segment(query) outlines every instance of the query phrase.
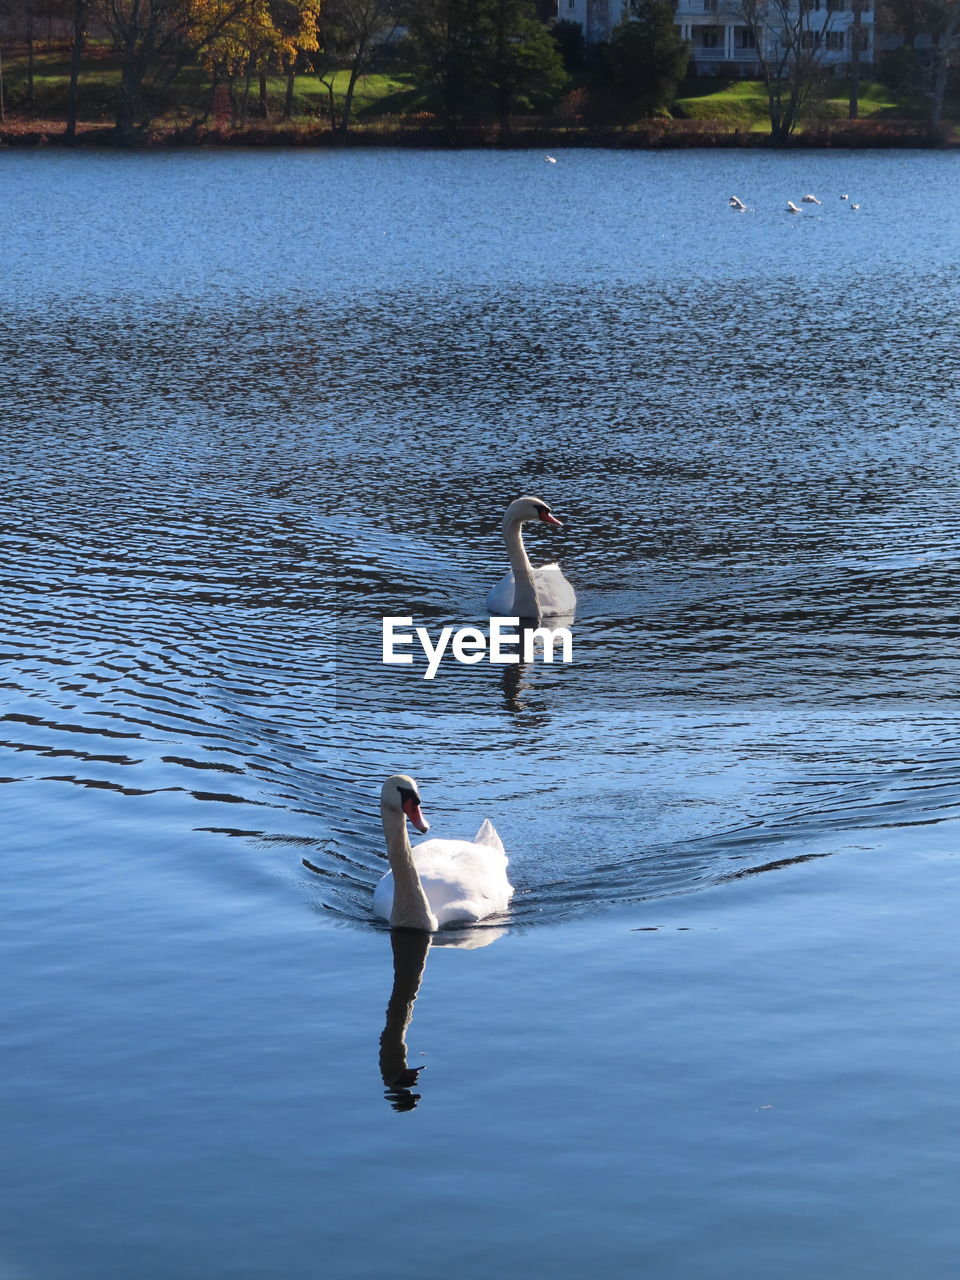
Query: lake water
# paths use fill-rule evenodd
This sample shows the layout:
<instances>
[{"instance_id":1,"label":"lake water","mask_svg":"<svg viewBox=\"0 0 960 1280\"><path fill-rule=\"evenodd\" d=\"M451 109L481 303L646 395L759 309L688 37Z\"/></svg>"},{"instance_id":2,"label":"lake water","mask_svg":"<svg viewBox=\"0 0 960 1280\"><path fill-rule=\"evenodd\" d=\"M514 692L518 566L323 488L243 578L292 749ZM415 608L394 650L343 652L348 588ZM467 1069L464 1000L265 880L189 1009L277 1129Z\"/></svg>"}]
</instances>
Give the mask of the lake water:
<instances>
[{"instance_id":1,"label":"lake water","mask_svg":"<svg viewBox=\"0 0 960 1280\"><path fill-rule=\"evenodd\" d=\"M4 303L0 313L4 841L1 1280L347 1280L384 1274L570 1278L940 1280L957 1254L960 736L957 732L960 389L960 167L950 153L559 153L462 153L0 154ZM419 948L371 921L371 890L386 867L377 805L381 780L398 769L416 776L435 835L471 835L488 815L506 842L517 892L509 916ZM501 511L525 491L549 501L567 527L527 531L534 562L558 558L578 593L573 665L390 667L380 664L380 617L406 614L423 626L485 624L484 593L504 572ZM810 190L823 201L791 217L784 205Z\"/></svg>"}]
</instances>

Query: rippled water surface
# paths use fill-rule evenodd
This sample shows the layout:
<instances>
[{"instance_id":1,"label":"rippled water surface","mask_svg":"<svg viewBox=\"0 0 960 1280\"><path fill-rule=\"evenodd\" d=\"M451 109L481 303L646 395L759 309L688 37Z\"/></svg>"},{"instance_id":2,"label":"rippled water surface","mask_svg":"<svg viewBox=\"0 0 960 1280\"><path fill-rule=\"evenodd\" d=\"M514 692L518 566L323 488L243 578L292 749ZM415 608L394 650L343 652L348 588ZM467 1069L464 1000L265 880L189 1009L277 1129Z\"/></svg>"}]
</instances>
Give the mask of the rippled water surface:
<instances>
[{"instance_id":1,"label":"rippled water surface","mask_svg":"<svg viewBox=\"0 0 960 1280\"><path fill-rule=\"evenodd\" d=\"M960 375L960 170L951 154L578 154L545 166L539 154L0 155L4 260L0 369L3 477L0 760L5 806L5 1059L1 1277L414 1277L441 1264L464 1276L849 1277L942 1277L955 1255L956 870ZM371 892L385 866L376 795L385 775L414 773L436 834L470 835L488 815L505 839L517 892L509 915L425 951L372 923ZM485 625L484 595L506 567L498 523L508 501L528 491L553 504L564 530L526 529L534 562L558 559L578 593L573 665L397 667L380 663L381 617L406 615L424 627ZM812 189L824 201L791 218L784 203Z\"/></svg>"}]
</instances>

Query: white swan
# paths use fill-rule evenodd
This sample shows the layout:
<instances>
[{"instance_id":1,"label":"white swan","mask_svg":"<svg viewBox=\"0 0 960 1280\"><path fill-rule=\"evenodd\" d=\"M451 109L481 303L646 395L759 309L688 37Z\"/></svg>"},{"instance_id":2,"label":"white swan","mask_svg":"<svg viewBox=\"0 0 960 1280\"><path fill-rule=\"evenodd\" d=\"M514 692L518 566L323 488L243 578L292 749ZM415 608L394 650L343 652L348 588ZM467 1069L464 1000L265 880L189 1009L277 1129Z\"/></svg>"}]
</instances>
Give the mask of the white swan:
<instances>
[{"instance_id":1,"label":"white swan","mask_svg":"<svg viewBox=\"0 0 960 1280\"><path fill-rule=\"evenodd\" d=\"M549 505L538 498L527 496L516 500L506 509L502 524L511 570L488 594L487 603L491 616L504 617L539 618L573 614L576 604L576 593L563 575L558 564L552 563L534 570L524 548L522 536L522 523L537 520L553 528L563 528L562 523L551 513Z\"/></svg>"},{"instance_id":2,"label":"white swan","mask_svg":"<svg viewBox=\"0 0 960 1280\"><path fill-rule=\"evenodd\" d=\"M736 195L731 195L728 202L730 207L735 209L738 211L746 211L747 207Z\"/></svg>"},{"instance_id":3,"label":"white swan","mask_svg":"<svg viewBox=\"0 0 960 1280\"><path fill-rule=\"evenodd\" d=\"M507 878L507 858L501 841L490 820L484 820L473 842L463 840L431 839L411 849L406 830L407 817L424 834L430 827L421 813L418 784L407 775L394 775L384 783L381 794L381 816L391 870L382 879L374 892L373 913L389 922L392 927L417 929L432 932L448 924L476 922L488 916L505 910L514 891Z\"/></svg>"},{"instance_id":4,"label":"white swan","mask_svg":"<svg viewBox=\"0 0 960 1280\"><path fill-rule=\"evenodd\" d=\"M809 194L805 194L801 199L801 203L807 203L819 205L822 203L815 195Z\"/></svg>"},{"instance_id":5,"label":"white swan","mask_svg":"<svg viewBox=\"0 0 960 1280\"><path fill-rule=\"evenodd\" d=\"M786 210L787 211L793 214L797 214L801 213L801 209L791 201L787 201Z\"/></svg>"}]
</instances>

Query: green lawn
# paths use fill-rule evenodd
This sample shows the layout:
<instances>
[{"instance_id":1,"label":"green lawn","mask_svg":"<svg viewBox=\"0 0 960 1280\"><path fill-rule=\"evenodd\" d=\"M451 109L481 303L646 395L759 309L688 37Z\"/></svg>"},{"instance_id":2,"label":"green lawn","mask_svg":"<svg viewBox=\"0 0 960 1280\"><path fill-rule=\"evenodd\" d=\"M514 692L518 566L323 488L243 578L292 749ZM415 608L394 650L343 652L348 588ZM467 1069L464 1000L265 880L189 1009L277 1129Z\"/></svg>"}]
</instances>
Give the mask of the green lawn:
<instances>
[{"instance_id":1,"label":"green lawn","mask_svg":"<svg viewBox=\"0 0 960 1280\"><path fill-rule=\"evenodd\" d=\"M761 81L730 81L717 78L690 79L682 85L675 107L676 113L684 118L719 121L747 129L768 128L767 97ZM892 118L908 119L924 116L923 106L903 100L886 87L877 83L863 83L860 90L859 113L862 119ZM812 103L808 115L812 119L847 119L849 103L849 83L833 82L827 86L826 93Z\"/></svg>"},{"instance_id":2,"label":"green lawn","mask_svg":"<svg viewBox=\"0 0 960 1280\"><path fill-rule=\"evenodd\" d=\"M119 66L109 49L91 46L81 71L79 91L81 118L92 121L110 118L120 77ZM377 74L360 77L355 88L353 114L360 119L416 111L419 104L417 92L403 79L393 75ZM34 114L60 116L65 113L70 64L67 50L39 51L34 58ZM189 121L206 110L210 80L209 73L199 67L185 68L159 101L159 121ZM296 76L293 114L300 120L326 118L329 107L329 90L317 75L305 74ZM6 104L13 111L26 110L26 58L22 55L4 56L4 84ZM268 78L268 100L272 119L282 114L286 93L286 77L275 75ZM340 111L350 74L344 70L332 74L335 110ZM255 79L250 90L250 123L255 123L259 89ZM239 96L244 92L242 80L235 86Z\"/></svg>"}]
</instances>

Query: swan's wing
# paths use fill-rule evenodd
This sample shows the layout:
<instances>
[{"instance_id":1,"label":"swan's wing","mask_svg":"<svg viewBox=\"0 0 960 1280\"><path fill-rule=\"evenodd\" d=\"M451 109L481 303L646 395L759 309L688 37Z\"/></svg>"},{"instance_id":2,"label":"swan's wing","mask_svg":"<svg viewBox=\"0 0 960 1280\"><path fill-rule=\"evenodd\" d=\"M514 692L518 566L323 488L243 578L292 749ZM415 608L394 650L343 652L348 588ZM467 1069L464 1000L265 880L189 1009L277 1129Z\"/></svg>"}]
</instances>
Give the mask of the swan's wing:
<instances>
[{"instance_id":1,"label":"swan's wing","mask_svg":"<svg viewBox=\"0 0 960 1280\"><path fill-rule=\"evenodd\" d=\"M554 617L558 615L573 614L576 606L576 596L573 588L563 575L558 564L552 563L536 570L535 577L536 590L542 616Z\"/></svg>"},{"instance_id":2,"label":"swan's wing","mask_svg":"<svg viewBox=\"0 0 960 1280\"><path fill-rule=\"evenodd\" d=\"M495 828L488 818L484 820L474 839L475 844L487 846L495 850L506 858L504 846Z\"/></svg>"},{"instance_id":3,"label":"swan's wing","mask_svg":"<svg viewBox=\"0 0 960 1280\"><path fill-rule=\"evenodd\" d=\"M393 892L394 888L392 871L388 871L382 878L375 889L372 906L373 914L378 917L389 921L393 904Z\"/></svg>"},{"instance_id":4,"label":"swan's wing","mask_svg":"<svg viewBox=\"0 0 960 1280\"><path fill-rule=\"evenodd\" d=\"M489 845L457 840L433 839L416 846L413 851L418 873L432 911L441 925L452 923L470 923L506 909L513 891L506 874L506 855Z\"/></svg>"},{"instance_id":5,"label":"swan's wing","mask_svg":"<svg viewBox=\"0 0 960 1280\"><path fill-rule=\"evenodd\" d=\"M513 572L509 571L504 577L488 594L486 603L491 616L512 616L515 591L515 582Z\"/></svg>"}]
</instances>

